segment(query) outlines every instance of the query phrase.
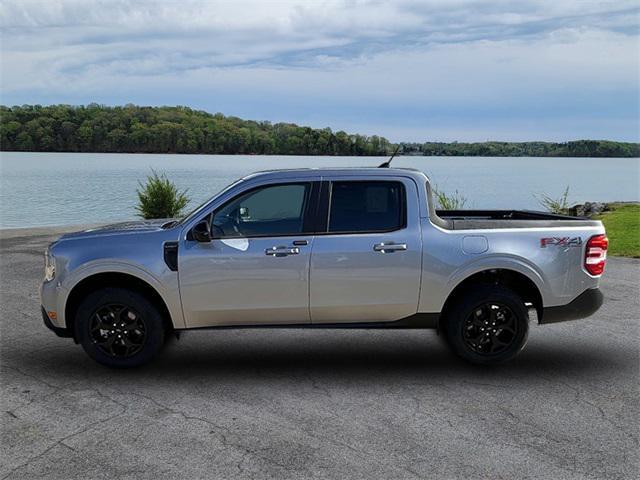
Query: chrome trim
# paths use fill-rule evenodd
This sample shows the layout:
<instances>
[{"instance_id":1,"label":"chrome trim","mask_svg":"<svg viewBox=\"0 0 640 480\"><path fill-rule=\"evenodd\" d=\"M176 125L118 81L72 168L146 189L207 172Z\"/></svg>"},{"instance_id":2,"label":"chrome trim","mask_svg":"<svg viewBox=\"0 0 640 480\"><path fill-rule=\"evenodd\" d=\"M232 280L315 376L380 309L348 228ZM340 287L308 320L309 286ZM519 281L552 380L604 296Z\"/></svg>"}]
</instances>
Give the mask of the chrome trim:
<instances>
[{"instance_id":1,"label":"chrome trim","mask_svg":"<svg viewBox=\"0 0 640 480\"><path fill-rule=\"evenodd\" d=\"M382 253L387 253L387 252L391 253L397 251L402 251L407 250L407 243L383 242L374 245L373 248L374 251Z\"/></svg>"},{"instance_id":2,"label":"chrome trim","mask_svg":"<svg viewBox=\"0 0 640 480\"><path fill-rule=\"evenodd\" d=\"M300 253L300 248L296 247L276 246L278 247L273 247L265 249L265 255L274 256L278 257L290 255L296 255Z\"/></svg>"}]
</instances>

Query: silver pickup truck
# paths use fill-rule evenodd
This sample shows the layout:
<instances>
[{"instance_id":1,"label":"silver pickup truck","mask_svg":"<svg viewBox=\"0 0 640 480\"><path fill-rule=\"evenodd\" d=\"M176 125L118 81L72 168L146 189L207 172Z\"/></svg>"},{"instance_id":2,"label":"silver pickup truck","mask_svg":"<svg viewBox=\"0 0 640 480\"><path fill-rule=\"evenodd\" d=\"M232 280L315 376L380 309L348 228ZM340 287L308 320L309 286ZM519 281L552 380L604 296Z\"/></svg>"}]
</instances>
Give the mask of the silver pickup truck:
<instances>
[{"instance_id":1,"label":"silver pickup truck","mask_svg":"<svg viewBox=\"0 0 640 480\"><path fill-rule=\"evenodd\" d=\"M468 361L485 364L505 361L515 356L526 343L530 317L542 324L590 316L604 301L597 284L604 269L608 242L601 221L526 211L443 211L435 209L428 178L418 170L385 168L356 168L352 169L306 169L259 172L240 179L182 219L124 223L67 234L49 246L45 255L45 277L41 289L42 313L45 324L59 336L74 338L94 360L112 367L133 367L149 361L162 347L167 337L188 329L244 327L395 328L433 328L442 333L454 351Z\"/></svg>"}]
</instances>

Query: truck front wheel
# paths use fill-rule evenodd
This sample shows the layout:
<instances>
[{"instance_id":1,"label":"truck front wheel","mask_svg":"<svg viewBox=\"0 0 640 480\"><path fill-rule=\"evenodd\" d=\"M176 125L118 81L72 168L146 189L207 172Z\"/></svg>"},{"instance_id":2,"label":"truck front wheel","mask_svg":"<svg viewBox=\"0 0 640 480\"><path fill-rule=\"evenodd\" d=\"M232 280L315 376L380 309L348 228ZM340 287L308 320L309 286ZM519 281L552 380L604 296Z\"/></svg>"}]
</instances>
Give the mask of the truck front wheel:
<instances>
[{"instance_id":1,"label":"truck front wheel","mask_svg":"<svg viewBox=\"0 0 640 480\"><path fill-rule=\"evenodd\" d=\"M522 299L515 293L509 289L499 285L476 284L471 286L459 295L445 313L443 328L447 341L457 355L470 362L478 364L493 364L507 361L519 353L525 345L528 335L528 311Z\"/></svg>"},{"instance_id":2,"label":"truck front wheel","mask_svg":"<svg viewBox=\"0 0 640 480\"><path fill-rule=\"evenodd\" d=\"M134 291L120 288L103 288L88 295L78 307L75 322L75 335L87 354L99 363L114 368L127 368L139 366L151 360L162 347L164 340L164 329L162 316L154 304L144 296Z\"/></svg>"}]
</instances>

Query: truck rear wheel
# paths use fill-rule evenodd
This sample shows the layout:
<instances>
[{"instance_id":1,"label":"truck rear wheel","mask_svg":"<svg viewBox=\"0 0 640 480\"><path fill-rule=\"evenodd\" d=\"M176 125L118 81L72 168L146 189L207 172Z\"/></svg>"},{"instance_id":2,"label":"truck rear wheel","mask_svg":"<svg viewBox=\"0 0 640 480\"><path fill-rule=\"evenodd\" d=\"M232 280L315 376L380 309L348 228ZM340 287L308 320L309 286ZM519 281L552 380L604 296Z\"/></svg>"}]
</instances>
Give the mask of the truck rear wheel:
<instances>
[{"instance_id":1,"label":"truck rear wheel","mask_svg":"<svg viewBox=\"0 0 640 480\"><path fill-rule=\"evenodd\" d=\"M469 288L458 296L458 300L445 312L444 331L447 341L457 355L470 362L478 364L493 364L508 361L519 353L525 345L528 335L528 310L523 301L518 295L509 289L499 285L485 285L479 284Z\"/></svg>"},{"instance_id":2,"label":"truck rear wheel","mask_svg":"<svg viewBox=\"0 0 640 480\"><path fill-rule=\"evenodd\" d=\"M75 336L89 356L99 363L114 368L126 368L137 367L150 361L162 347L164 340L164 326L162 316L156 307L144 296L134 291L120 288L104 288L91 293L79 305L75 320Z\"/></svg>"}]
</instances>

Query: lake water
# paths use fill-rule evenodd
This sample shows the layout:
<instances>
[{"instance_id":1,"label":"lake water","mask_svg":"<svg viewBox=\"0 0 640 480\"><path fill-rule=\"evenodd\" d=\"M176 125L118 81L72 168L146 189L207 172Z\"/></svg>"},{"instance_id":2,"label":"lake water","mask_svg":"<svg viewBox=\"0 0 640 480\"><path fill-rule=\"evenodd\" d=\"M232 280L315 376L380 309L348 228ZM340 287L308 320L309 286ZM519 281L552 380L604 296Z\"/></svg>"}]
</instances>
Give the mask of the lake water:
<instances>
[{"instance_id":1,"label":"lake water","mask_svg":"<svg viewBox=\"0 0 640 480\"><path fill-rule=\"evenodd\" d=\"M151 171L165 172L181 189L188 189L194 207L237 178L257 170L280 168L348 166L374 166L384 161L385 157L262 156L115 154L30 153L1 152L0 157L0 228L83 224L119 221L136 217L136 189ZM467 208L506 209L540 209L534 194L546 193L558 198L566 186L570 185L570 199L573 204L588 201L640 201L640 159L489 157L400 157L393 160L393 166L418 168L428 174L435 185L447 192L458 191L468 199Z\"/></svg>"}]
</instances>

